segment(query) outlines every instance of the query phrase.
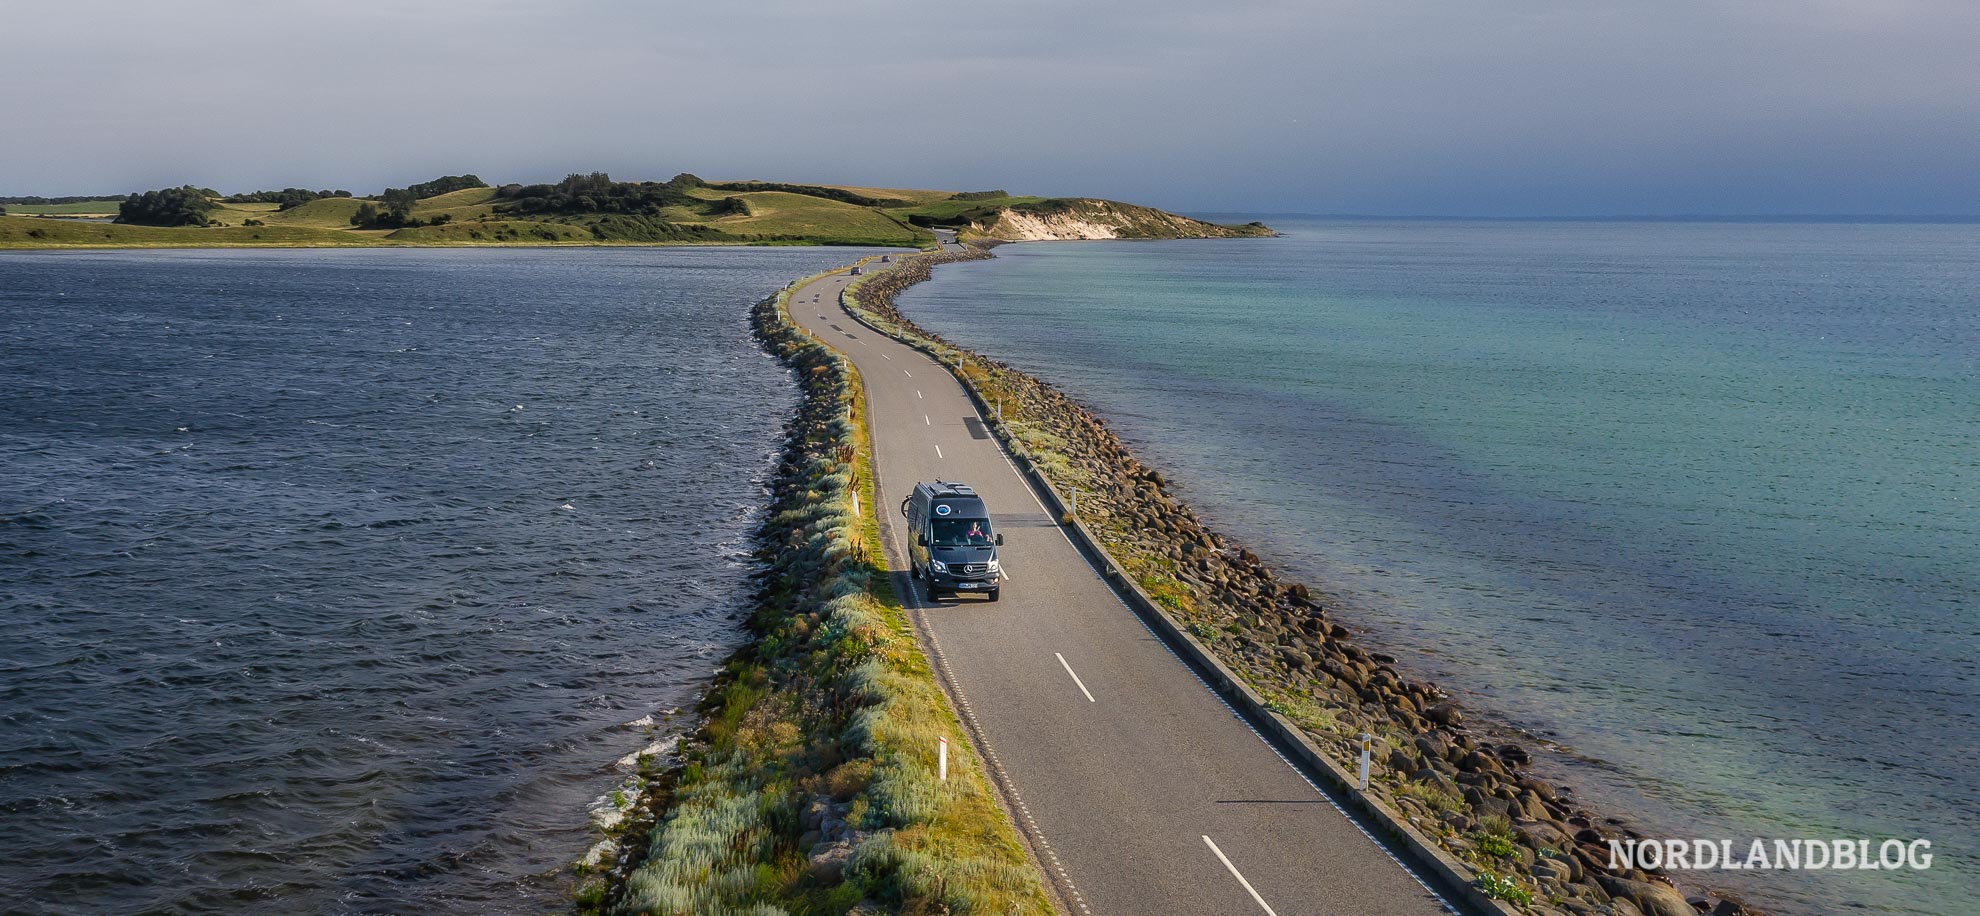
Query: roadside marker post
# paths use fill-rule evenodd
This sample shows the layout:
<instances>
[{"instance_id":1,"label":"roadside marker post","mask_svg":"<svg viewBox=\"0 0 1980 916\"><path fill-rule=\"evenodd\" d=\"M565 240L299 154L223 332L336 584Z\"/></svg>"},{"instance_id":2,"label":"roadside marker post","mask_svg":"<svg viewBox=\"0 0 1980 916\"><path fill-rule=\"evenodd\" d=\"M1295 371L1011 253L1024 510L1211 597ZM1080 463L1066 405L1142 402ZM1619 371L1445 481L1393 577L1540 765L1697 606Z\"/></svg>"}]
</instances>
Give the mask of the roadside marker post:
<instances>
[{"instance_id":1,"label":"roadside marker post","mask_svg":"<svg viewBox=\"0 0 1980 916\"><path fill-rule=\"evenodd\" d=\"M1364 732L1360 737L1359 788L1363 791L1367 791L1370 783L1370 771L1373 735Z\"/></svg>"},{"instance_id":2,"label":"roadside marker post","mask_svg":"<svg viewBox=\"0 0 1980 916\"><path fill-rule=\"evenodd\" d=\"M948 769L948 743L946 737L939 737L938 742L938 781L946 782Z\"/></svg>"},{"instance_id":3,"label":"roadside marker post","mask_svg":"<svg viewBox=\"0 0 1980 916\"><path fill-rule=\"evenodd\" d=\"M1070 510L1069 514L1077 516L1077 502L1079 491L1079 487L1073 486L1071 489Z\"/></svg>"}]
</instances>

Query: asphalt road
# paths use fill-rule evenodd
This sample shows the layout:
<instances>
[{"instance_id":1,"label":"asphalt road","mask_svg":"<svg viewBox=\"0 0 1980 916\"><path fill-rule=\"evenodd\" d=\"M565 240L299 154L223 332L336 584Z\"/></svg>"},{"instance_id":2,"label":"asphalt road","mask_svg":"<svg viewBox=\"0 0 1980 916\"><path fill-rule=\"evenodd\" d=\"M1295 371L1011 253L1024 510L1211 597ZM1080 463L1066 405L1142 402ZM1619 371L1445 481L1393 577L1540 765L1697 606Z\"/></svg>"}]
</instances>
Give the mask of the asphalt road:
<instances>
[{"instance_id":1,"label":"asphalt road","mask_svg":"<svg viewBox=\"0 0 1980 916\"><path fill-rule=\"evenodd\" d=\"M972 595L936 603L914 588L909 613L934 653L1048 873L1075 914L1433 914L1446 905L1227 707L1124 605L1050 517L988 431L957 381L926 355L862 327L837 305L849 277L840 273L793 291L791 316L851 359L864 377L871 402L884 537L894 569L905 570L904 522L897 509L917 481L941 479L974 485L992 511L993 526L1008 538L999 555L1007 576L996 604Z\"/></svg>"}]
</instances>

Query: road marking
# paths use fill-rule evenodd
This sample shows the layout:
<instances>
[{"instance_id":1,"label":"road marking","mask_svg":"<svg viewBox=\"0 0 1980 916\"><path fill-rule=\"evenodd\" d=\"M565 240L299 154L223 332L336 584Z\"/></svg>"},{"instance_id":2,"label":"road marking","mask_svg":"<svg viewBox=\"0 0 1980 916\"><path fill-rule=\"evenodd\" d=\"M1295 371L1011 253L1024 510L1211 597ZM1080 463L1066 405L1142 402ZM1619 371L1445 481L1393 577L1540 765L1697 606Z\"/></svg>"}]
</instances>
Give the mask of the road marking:
<instances>
[{"instance_id":1,"label":"road marking","mask_svg":"<svg viewBox=\"0 0 1980 916\"><path fill-rule=\"evenodd\" d=\"M929 415L924 415L925 425L932 426L932 422L928 416Z\"/></svg>"},{"instance_id":2,"label":"road marking","mask_svg":"<svg viewBox=\"0 0 1980 916\"><path fill-rule=\"evenodd\" d=\"M909 370L904 369L903 371L905 375L909 376L907 377L912 377L911 372L907 371Z\"/></svg>"},{"instance_id":3,"label":"road marking","mask_svg":"<svg viewBox=\"0 0 1980 916\"><path fill-rule=\"evenodd\" d=\"M1055 652L1055 655L1079 688L1089 701L1097 703L1097 701L1083 683L1083 682L1073 670L1062 654Z\"/></svg>"},{"instance_id":4,"label":"road marking","mask_svg":"<svg viewBox=\"0 0 1980 916\"><path fill-rule=\"evenodd\" d=\"M1209 837L1205 834L1202 838L1216 856L1264 911L1269 916L1277 916L1273 910Z\"/></svg>"},{"instance_id":5,"label":"road marking","mask_svg":"<svg viewBox=\"0 0 1980 916\"><path fill-rule=\"evenodd\" d=\"M891 361L891 356L884 353L880 355L882 355L884 359Z\"/></svg>"},{"instance_id":6,"label":"road marking","mask_svg":"<svg viewBox=\"0 0 1980 916\"><path fill-rule=\"evenodd\" d=\"M917 398L921 400L924 396L921 390L917 390Z\"/></svg>"},{"instance_id":7,"label":"road marking","mask_svg":"<svg viewBox=\"0 0 1980 916\"><path fill-rule=\"evenodd\" d=\"M944 457L938 444L934 447L939 459Z\"/></svg>"}]
</instances>

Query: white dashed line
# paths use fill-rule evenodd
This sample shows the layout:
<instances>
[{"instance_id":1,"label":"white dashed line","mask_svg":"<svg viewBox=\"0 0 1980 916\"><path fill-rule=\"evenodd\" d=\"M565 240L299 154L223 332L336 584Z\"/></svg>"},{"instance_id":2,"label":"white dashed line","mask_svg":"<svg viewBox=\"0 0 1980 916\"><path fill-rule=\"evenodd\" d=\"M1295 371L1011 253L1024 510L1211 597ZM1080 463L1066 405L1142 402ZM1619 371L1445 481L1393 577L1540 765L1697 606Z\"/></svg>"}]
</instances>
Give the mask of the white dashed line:
<instances>
[{"instance_id":1,"label":"white dashed line","mask_svg":"<svg viewBox=\"0 0 1980 916\"><path fill-rule=\"evenodd\" d=\"M938 444L934 447L937 454L938 458L944 457L940 448Z\"/></svg>"},{"instance_id":2,"label":"white dashed line","mask_svg":"<svg viewBox=\"0 0 1980 916\"><path fill-rule=\"evenodd\" d=\"M1062 654L1055 652L1055 655L1071 678L1090 702L1098 703L1086 687L1083 682L1071 667Z\"/></svg>"},{"instance_id":3,"label":"white dashed line","mask_svg":"<svg viewBox=\"0 0 1980 916\"><path fill-rule=\"evenodd\" d=\"M1264 911L1269 916L1277 916L1273 910L1208 836L1204 835L1202 839L1216 856Z\"/></svg>"},{"instance_id":4,"label":"white dashed line","mask_svg":"<svg viewBox=\"0 0 1980 916\"><path fill-rule=\"evenodd\" d=\"M908 376L908 377L912 377L911 372L905 369L903 369L904 374Z\"/></svg>"},{"instance_id":5,"label":"white dashed line","mask_svg":"<svg viewBox=\"0 0 1980 916\"><path fill-rule=\"evenodd\" d=\"M924 415L925 425L932 426L932 420L927 416L929 415Z\"/></svg>"}]
</instances>

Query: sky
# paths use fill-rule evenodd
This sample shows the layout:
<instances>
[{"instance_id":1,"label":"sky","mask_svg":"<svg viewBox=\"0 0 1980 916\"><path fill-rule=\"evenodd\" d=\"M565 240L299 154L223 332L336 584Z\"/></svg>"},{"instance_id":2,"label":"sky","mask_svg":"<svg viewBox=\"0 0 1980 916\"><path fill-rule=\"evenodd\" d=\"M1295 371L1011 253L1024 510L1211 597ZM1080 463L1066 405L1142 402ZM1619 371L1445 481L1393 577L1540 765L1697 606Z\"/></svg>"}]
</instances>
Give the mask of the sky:
<instances>
[{"instance_id":1,"label":"sky","mask_svg":"<svg viewBox=\"0 0 1980 916\"><path fill-rule=\"evenodd\" d=\"M494 183L555 180L572 171L606 170L619 179L664 179L672 175L1106 197L1191 212L1494 216L1742 214L1980 214L1980 4L1969 0L1401 0L1272 2L1181 0L936 2L512 0L172 0L0 0L0 195L114 193L189 182L229 192L295 186L369 191L467 171Z\"/></svg>"}]
</instances>

